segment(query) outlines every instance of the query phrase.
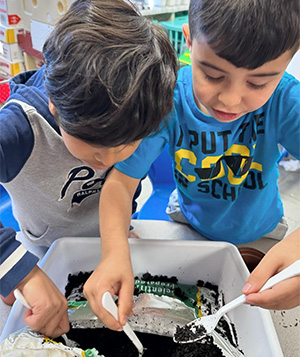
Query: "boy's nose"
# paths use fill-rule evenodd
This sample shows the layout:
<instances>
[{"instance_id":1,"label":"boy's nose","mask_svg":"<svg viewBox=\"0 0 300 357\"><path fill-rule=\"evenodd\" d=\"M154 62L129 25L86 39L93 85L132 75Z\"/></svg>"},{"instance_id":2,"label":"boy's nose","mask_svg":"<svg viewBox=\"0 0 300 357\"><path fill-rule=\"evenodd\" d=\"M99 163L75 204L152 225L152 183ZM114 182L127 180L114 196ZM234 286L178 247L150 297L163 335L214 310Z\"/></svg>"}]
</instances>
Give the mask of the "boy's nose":
<instances>
[{"instance_id":1,"label":"boy's nose","mask_svg":"<svg viewBox=\"0 0 300 357\"><path fill-rule=\"evenodd\" d=\"M240 89L236 87L235 88L231 87L225 87L219 94L218 99L224 106L228 112L236 112L236 107L240 104L242 100L242 96L241 89Z\"/></svg>"}]
</instances>

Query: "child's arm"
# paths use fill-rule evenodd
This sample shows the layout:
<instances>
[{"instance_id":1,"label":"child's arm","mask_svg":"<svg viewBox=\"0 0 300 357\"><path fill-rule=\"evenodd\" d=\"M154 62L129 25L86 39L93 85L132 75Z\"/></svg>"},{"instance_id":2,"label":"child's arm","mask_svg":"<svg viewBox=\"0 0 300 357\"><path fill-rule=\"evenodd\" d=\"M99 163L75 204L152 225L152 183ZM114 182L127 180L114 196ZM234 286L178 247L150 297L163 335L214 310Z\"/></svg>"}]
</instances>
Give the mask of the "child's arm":
<instances>
[{"instance_id":1,"label":"child's arm","mask_svg":"<svg viewBox=\"0 0 300 357\"><path fill-rule=\"evenodd\" d=\"M69 329L67 309L67 301L47 275L36 265L38 258L28 251L20 242L16 241L14 228L9 227L5 228L0 221L0 293L0 297L7 305L12 305L15 300L13 293L14 289L19 288L32 309L25 312L24 317L24 323L34 330L41 333L54 338L66 333Z\"/></svg>"},{"instance_id":2,"label":"child's arm","mask_svg":"<svg viewBox=\"0 0 300 357\"><path fill-rule=\"evenodd\" d=\"M261 293L256 293L270 277L287 267L300 258L300 229L298 229L278 243L269 251L249 277L246 284L243 289L244 294L248 295L246 302L252 305L256 305L268 309L280 310L283 309L289 309L300 305L300 276L289 279L278 284L271 289L269 289Z\"/></svg>"},{"instance_id":3,"label":"child's arm","mask_svg":"<svg viewBox=\"0 0 300 357\"><path fill-rule=\"evenodd\" d=\"M132 270L128 240L128 233L131 217L132 198L140 180L130 177L113 168L102 189L100 197L100 206L99 215L102 250L102 260L84 286L84 293L89 302L92 309L95 313L107 327L116 330L121 330L132 310L132 298L134 286L134 279ZM108 313L103 309L101 302L102 296L105 291L109 291L112 296L118 295L119 318L117 321Z\"/></svg>"},{"instance_id":4,"label":"child's arm","mask_svg":"<svg viewBox=\"0 0 300 357\"><path fill-rule=\"evenodd\" d=\"M17 287L21 291L29 305L32 307L32 310L26 310L24 317L24 322L34 330L53 338L60 336L69 331L69 323L67 310L68 306L66 299L47 275L36 265L31 272L27 275Z\"/></svg>"},{"instance_id":5,"label":"child's arm","mask_svg":"<svg viewBox=\"0 0 300 357\"><path fill-rule=\"evenodd\" d=\"M26 250L24 246L15 240L15 232L11 227L4 228L0 221L0 289L1 299L6 303L11 305L14 301L13 290L18 287L32 308L31 312L27 309L24 318L24 322L33 329L46 335L53 337L57 337L69 330L67 310L67 301L54 284L41 269L35 266L39 259Z\"/></svg>"}]
</instances>

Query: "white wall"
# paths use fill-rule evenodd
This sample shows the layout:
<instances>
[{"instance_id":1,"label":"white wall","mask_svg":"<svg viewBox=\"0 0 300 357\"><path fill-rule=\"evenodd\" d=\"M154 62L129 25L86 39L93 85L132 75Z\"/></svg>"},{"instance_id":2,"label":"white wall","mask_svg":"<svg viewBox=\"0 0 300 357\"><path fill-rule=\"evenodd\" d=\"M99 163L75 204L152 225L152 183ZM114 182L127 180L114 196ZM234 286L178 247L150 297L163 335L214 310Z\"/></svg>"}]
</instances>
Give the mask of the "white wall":
<instances>
[{"instance_id":1,"label":"white wall","mask_svg":"<svg viewBox=\"0 0 300 357\"><path fill-rule=\"evenodd\" d=\"M298 50L298 51L294 56L292 60L287 68L287 72L292 74L293 75L300 81L300 50Z\"/></svg>"}]
</instances>

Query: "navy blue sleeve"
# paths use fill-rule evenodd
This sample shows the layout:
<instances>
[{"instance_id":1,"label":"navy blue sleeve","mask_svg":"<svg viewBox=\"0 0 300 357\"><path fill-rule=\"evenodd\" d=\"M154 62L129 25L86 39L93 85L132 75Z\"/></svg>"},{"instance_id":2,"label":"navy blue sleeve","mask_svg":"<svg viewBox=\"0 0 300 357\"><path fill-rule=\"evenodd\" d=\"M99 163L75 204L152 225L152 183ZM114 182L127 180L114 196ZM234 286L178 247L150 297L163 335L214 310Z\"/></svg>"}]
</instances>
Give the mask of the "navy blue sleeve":
<instances>
[{"instance_id":1,"label":"navy blue sleeve","mask_svg":"<svg viewBox=\"0 0 300 357\"><path fill-rule=\"evenodd\" d=\"M32 129L22 108L17 103L11 103L1 109L0 114L0 182L9 182L19 173L32 151L34 143L34 139Z\"/></svg>"},{"instance_id":2,"label":"navy blue sleeve","mask_svg":"<svg viewBox=\"0 0 300 357\"><path fill-rule=\"evenodd\" d=\"M15 240L15 232L13 228L4 228L0 221L0 290L0 294L5 297L26 277L35 266L38 262L38 258L26 250L23 245L19 242Z\"/></svg>"}]
</instances>

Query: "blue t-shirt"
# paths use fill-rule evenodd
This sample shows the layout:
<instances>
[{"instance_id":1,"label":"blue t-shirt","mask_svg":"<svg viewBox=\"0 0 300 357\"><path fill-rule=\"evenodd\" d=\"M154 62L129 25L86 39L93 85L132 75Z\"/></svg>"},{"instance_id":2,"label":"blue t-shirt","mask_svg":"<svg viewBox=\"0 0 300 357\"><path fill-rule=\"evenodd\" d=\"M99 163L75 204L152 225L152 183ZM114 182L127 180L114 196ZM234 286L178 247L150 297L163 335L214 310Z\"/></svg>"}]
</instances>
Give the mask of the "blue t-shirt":
<instances>
[{"instance_id":1,"label":"blue t-shirt","mask_svg":"<svg viewBox=\"0 0 300 357\"><path fill-rule=\"evenodd\" d=\"M277 185L278 172L277 161L280 156L279 144L286 148L289 153L299 159L300 155L300 117L299 113L300 103L300 83L292 76L285 73L276 89L267 103L257 110L247 114L232 123L222 123L200 111L193 98L191 66L180 69L174 96L174 109L167 119L169 123L158 135L144 139L133 155L123 162L116 165L117 169L132 177L142 178L146 173L167 142L170 146L169 150L173 161L174 177L178 190L179 202L182 212L190 224L200 233L210 239L238 244L256 240L274 229L283 216L283 208Z\"/></svg>"}]
</instances>

